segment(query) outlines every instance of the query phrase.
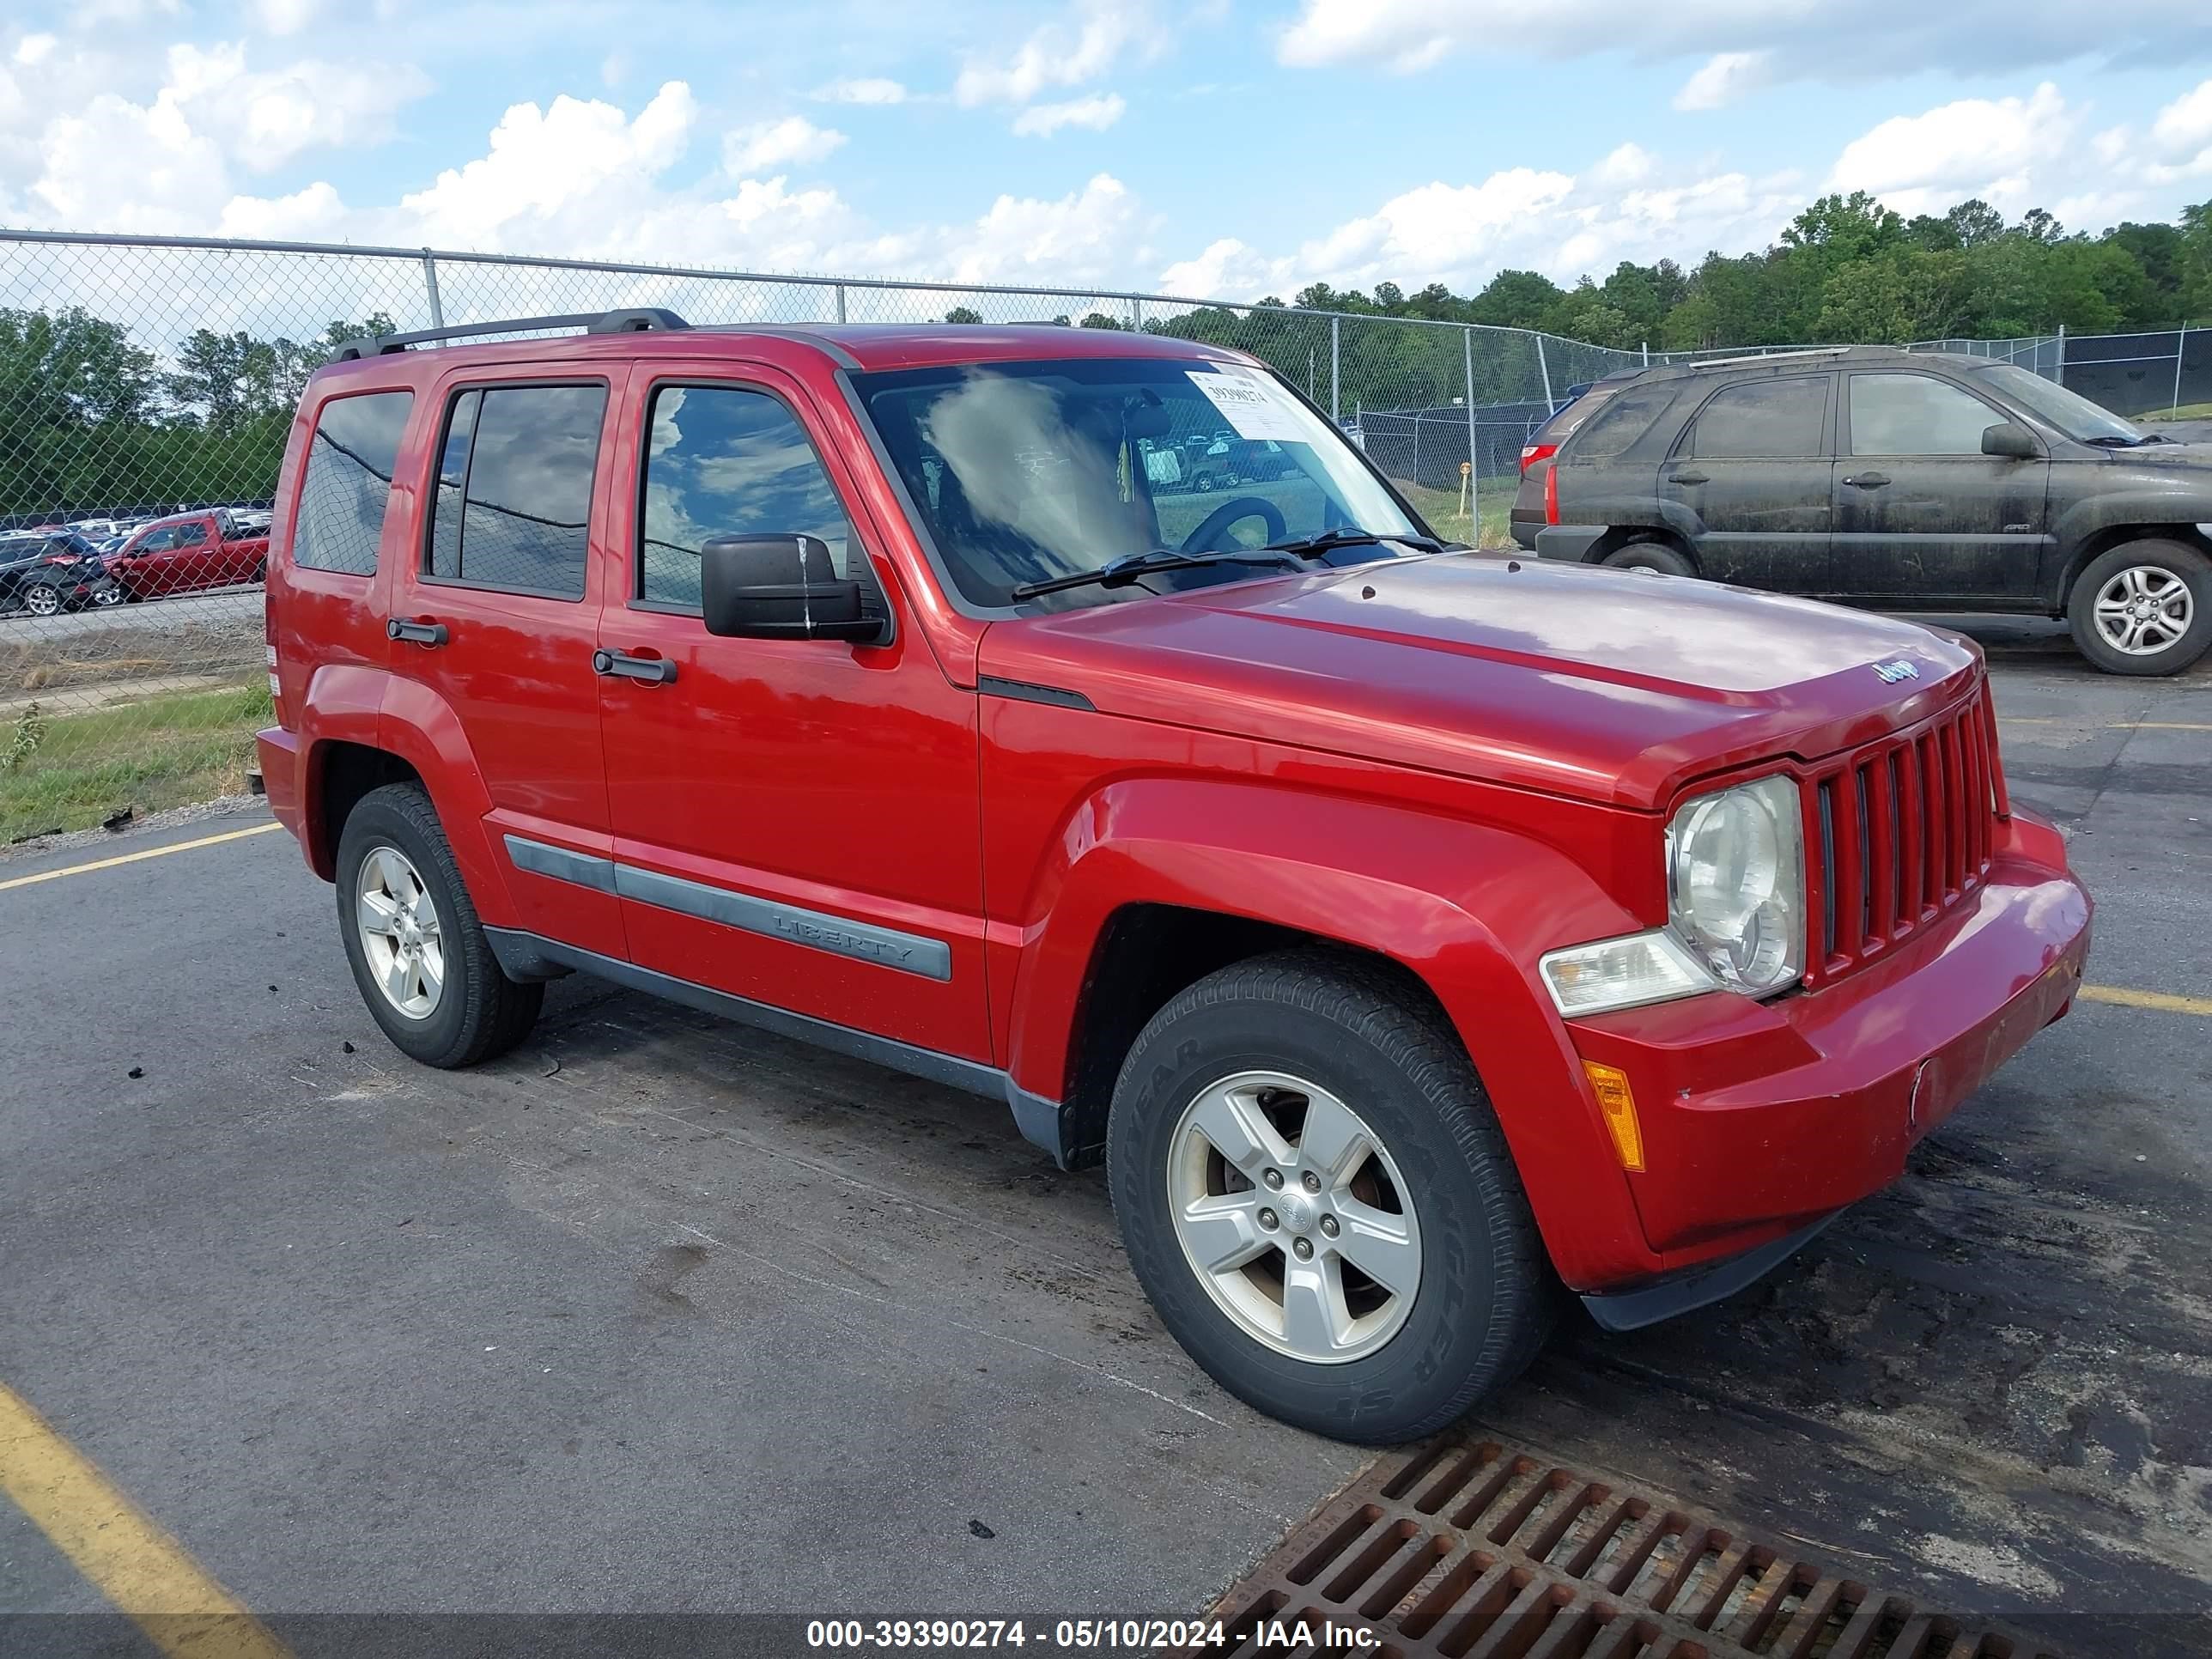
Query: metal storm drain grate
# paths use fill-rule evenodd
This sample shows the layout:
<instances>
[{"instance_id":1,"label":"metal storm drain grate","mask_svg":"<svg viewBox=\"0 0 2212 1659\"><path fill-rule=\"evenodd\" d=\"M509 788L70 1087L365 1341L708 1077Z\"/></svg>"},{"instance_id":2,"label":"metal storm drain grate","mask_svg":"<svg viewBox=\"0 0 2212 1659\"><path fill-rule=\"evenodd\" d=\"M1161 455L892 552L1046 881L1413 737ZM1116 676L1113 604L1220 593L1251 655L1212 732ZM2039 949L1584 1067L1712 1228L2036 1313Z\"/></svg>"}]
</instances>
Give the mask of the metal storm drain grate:
<instances>
[{"instance_id":1,"label":"metal storm drain grate","mask_svg":"<svg viewBox=\"0 0 2212 1659\"><path fill-rule=\"evenodd\" d=\"M1211 1658L1354 1652L1381 1659L2054 1659L2031 1642L1922 1608L1913 1600L1838 1577L1784 1547L1738 1535L1651 1492L1609 1485L1492 1441L1440 1444L1382 1462L1303 1525L1218 1605L1226 1641L1188 1650Z\"/></svg>"}]
</instances>

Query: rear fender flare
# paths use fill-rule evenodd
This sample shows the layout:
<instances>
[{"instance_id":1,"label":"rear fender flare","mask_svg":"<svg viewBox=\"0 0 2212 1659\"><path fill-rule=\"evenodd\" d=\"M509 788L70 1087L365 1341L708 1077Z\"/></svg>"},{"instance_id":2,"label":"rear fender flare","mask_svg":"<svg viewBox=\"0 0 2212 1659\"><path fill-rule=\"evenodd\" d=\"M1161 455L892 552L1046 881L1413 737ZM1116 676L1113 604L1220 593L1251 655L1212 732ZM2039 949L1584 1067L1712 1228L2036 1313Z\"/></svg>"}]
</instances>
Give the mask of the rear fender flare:
<instances>
[{"instance_id":1,"label":"rear fender flare","mask_svg":"<svg viewBox=\"0 0 2212 1659\"><path fill-rule=\"evenodd\" d=\"M1008 1046L1012 1075L1025 1090L1064 1098L1072 1040L1095 950L1117 909L1133 903L1165 904L1267 921L1388 957L1420 977L1449 1016L1489 1093L1555 1266L1570 1284L1599 1283L1651 1267L1630 1192L1565 1028L1534 977L1535 947L1504 942L1604 938L1640 925L1565 856L1517 833L1411 809L1259 785L1127 779L1099 790L1073 815L1037 883L1015 987ZM1382 868L1367 867L1376 848L1390 849Z\"/></svg>"},{"instance_id":2,"label":"rear fender flare","mask_svg":"<svg viewBox=\"0 0 2212 1659\"><path fill-rule=\"evenodd\" d=\"M488 824L494 805L459 714L439 694L418 680L388 674L380 713L379 746L410 763L423 780L482 921L490 927L516 927L520 915L507 887L503 854L496 849Z\"/></svg>"}]
</instances>

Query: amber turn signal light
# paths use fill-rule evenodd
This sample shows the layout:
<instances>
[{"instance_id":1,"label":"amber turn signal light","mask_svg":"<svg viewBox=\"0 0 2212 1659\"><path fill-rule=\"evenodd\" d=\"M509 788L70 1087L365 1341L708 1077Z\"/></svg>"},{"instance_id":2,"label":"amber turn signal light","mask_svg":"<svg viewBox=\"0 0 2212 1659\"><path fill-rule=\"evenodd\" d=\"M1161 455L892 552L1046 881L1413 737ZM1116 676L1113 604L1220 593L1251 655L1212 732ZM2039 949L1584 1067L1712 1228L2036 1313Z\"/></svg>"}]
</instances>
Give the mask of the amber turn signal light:
<instances>
[{"instance_id":1,"label":"amber turn signal light","mask_svg":"<svg viewBox=\"0 0 2212 1659\"><path fill-rule=\"evenodd\" d=\"M1644 1170L1643 1143L1629 1080L1625 1073L1617 1068L1586 1060L1582 1064L1595 1094L1622 1167L1632 1173Z\"/></svg>"}]
</instances>

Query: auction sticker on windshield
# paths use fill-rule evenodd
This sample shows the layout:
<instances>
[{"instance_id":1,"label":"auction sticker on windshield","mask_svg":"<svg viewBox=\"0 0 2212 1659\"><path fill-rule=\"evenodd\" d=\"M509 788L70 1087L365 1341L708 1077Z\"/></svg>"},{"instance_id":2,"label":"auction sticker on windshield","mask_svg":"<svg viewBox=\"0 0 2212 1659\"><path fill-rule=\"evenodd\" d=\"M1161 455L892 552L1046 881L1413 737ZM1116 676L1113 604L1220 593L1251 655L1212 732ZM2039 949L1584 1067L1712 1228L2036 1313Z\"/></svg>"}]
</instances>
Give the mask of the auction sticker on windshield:
<instances>
[{"instance_id":1,"label":"auction sticker on windshield","mask_svg":"<svg viewBox=\"0 0 2212 1659\"><path fill-rule=\"evenodd\" d=\"M1311 435L1298 418L1298 412L1265 376L1239 368L1231 368L1212 371L1186 371L1188 377L1218 409L1238 435L1247 439L1297 442L1309 441Z\"/></svg>"}]
</instances>

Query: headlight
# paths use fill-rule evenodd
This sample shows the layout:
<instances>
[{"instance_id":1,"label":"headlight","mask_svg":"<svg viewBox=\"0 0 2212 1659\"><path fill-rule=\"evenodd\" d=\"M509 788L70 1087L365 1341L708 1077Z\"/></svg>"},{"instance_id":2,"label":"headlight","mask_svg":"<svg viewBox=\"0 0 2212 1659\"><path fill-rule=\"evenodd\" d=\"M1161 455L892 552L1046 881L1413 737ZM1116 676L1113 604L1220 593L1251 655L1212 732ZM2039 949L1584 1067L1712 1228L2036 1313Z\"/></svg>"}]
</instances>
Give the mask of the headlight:
<instances>
[{"instance_id":1,"label":"headlight","mask_svg":"<svg viewBox=\"0 0 2212 1659\"><path fill-rule=\"evenodd\" d=\"M1667 843L1671 925L1704 968L1724 986L1753 995L1766 995L1794 983L1802 974L1805 927L1802 817L1798 786L1789 777L1773 776L1696 799L1680 809L1668 827Z\"/></svg>"}]
</instances>

